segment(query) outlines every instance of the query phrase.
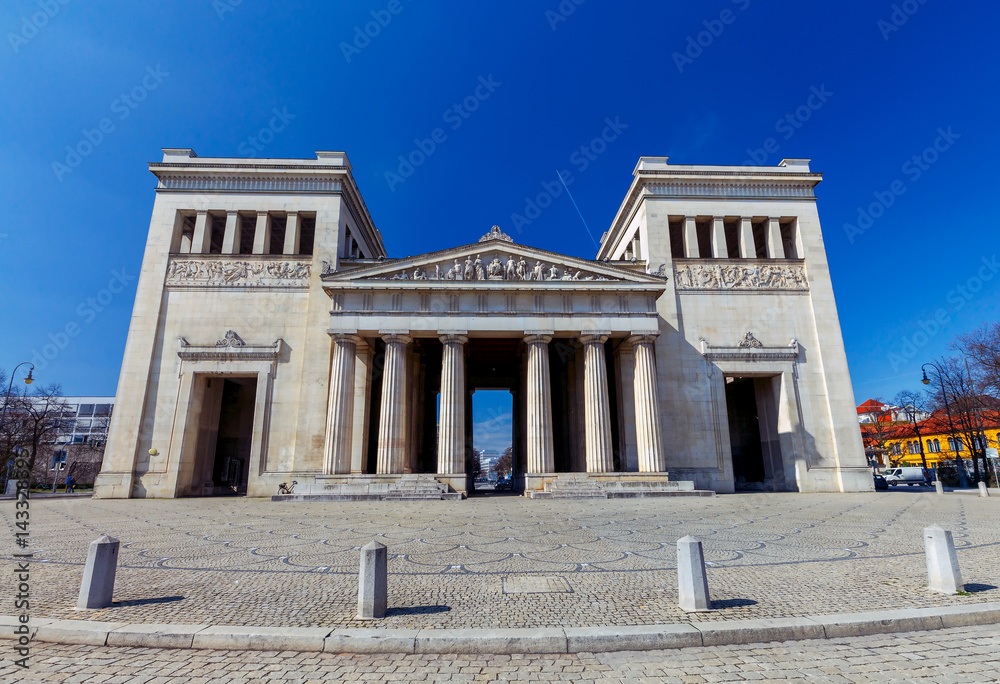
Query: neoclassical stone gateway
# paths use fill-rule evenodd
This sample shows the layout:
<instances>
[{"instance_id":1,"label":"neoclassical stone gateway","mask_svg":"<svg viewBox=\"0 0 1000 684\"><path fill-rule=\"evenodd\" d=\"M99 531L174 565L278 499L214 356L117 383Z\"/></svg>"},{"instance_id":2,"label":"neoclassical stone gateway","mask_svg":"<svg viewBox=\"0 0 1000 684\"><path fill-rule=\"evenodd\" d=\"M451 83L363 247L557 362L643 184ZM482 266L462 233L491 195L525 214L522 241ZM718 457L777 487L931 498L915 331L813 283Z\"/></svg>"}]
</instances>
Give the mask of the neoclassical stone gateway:
<instances>
[{"instance_id":1,"label":"neoclassical stone gateway","mask_svg":"<svg viewBox=\"0 0 1000 684\"><path fill-rule=\"evenodd\" d=\"M593 261L517 244L499 228L470 232L471 244L400 259L390 259L353 179L345 153L320 151L312 161L199 158L189 149L165 149L163 162L150 164L158 187L97 497L169 497L240 492L263 496L294 480L297 493L384 497L465 493L472 434L471 395L477 389L507 389L513 396L515 482L528 493L581 493L599 496L677 490L865 491L873 488L856 422L853 397L815 201L820 175L809 171L808 160L786 159L776 167L677 166L660 157L641 157L626 196Z\"/></svg>"}]
</instances>

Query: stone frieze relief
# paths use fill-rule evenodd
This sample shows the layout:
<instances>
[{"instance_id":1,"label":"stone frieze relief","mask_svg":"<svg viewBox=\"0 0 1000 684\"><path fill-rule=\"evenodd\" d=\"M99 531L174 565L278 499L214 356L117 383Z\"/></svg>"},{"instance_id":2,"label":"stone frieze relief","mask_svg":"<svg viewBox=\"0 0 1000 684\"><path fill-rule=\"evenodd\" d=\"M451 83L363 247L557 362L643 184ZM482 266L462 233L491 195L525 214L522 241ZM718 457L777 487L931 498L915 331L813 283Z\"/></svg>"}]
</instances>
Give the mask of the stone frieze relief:
<instances>
[{"instance_id":1,"label":"stone frieze relief","mask_svg":"<svg viewBox=\"0 0 1000 684\"><path fill-rule=\"evenodd\" d=\"M809 290L803 263L775 263L743 261L731 263L674 263L674 281L678 290Z\"/></svg>"},{"instance_id":2,"label":"stone frieze relief","mask_svg":"<svg viewBox=\"0 0 1000 684\"><path fill-rule=\"evenodd\" d=\"M172 258L167 267L166 286L227 286L231 287L268 286L307 286L312 266L309 261L292 261L240 259L196 259Z\"/></svg>"}]
</instances>

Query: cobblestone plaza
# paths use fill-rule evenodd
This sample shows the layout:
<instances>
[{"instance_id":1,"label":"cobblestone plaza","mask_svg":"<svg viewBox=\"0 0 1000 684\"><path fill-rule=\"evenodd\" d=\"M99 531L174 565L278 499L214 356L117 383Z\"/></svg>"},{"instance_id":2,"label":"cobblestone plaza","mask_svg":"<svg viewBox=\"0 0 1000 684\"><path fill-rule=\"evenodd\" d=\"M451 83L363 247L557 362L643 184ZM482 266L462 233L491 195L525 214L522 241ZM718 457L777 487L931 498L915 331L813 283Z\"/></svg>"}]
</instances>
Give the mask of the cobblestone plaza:
<instances>
[{"instance_id":1,"label":"cobblestone plaza","mask_svg":"<svg viewBox=\"0 0 1000 684\"><path fill-rule=\"evenodd\" d=\"M997 601L1000 558L1000 513L995 500L953 493L942 496L908 490L888 493L843 495L760 494L627 500L541 501L517 497L474 498L463 502L273 502L250 498L166 500L35 500L32 509L32 617L127 622L279 626L372 626L355 619L359 547L375 538L389 550L389 614L377 627L548 627L648 624L795 616ZM113 607L82 614L74 610L88 543L106 532L122 542ZM703 539L714 610L709 614L685 613L676 607L675 542L687 533ZM968 595L951 597L927 592L922 529L935 522L953 531ZM0 587L0 601L12 606L11 584ZM4 521L13 528L13 508L3 508Z\"/></svg>"}]
</instances>

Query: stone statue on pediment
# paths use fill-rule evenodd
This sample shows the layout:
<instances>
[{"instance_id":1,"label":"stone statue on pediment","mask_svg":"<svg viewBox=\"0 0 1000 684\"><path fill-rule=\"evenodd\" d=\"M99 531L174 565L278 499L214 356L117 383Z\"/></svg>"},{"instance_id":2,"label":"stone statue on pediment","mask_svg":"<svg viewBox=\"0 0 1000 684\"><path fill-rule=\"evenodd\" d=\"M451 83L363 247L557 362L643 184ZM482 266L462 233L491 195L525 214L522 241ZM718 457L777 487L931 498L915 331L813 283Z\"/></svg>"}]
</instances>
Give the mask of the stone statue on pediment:
<instances>
[{"instance_id":1,"label":"stone statue on pediment","mask_svg":"<svg viewBox=\"0 0 1000 684\"><path fill-rule=\"evenodd\" d=\"M527 263L523 257L517 262L516 271L517 279L522 281L530 279L530 275Z\"/></svg>"},{"instance_id":2,"label":"stone statue on pediment","mask_svg":"<svg viewBox=\"0 0 1000 684\"><path fill-rule=\"evenodd\" d=\"M557 269L554 263L549 270L548 279L553 280L559 279L559 274Z\"/></svg>"},{"instance_id":3,"label":"stone statue on pediment","mask_svg":"<svg viewBox=\"0 0 1000 684\"><path fill-rule=\"evenodd\" d=\"M475 278L477 280L485 280L486 278L484 267L481 257L478 253L474 262Z\"/></svg>"},{"instance_id":4,"label":"stone statue on pediment","mask_svg":"<svg viewBox=\"0 0 1000 684\"><path fill-rule=\"evenodd\" d=\"M532 270L532 277L534 281L540 281L544 280L544 268L540 261L536 261L534 268Z\"/></svg>"},{"instance_id":5,"label":"stone statue on pediment","mask_svg":"<svg viewBox=\"0 0 1000 684\"><path fill-rule=\"evenodd\" d=\"M516 280L516 263L512 254L508 259L506 265L505 280L512 281Z\"/></svg>"},{"instance_id":6,"label":"stone statue on pediment","mask_svg":"<svg viewBox=\"0 0 1000 684\"><path fill-rule=\"evenodd\" d=\"M487 267L487 274L489 279L502 279L504 270L503 265L499 258L495 256L494 258Z\"/></svg>"},{"instance_id":7,"label":"stone statue on pediment","mask_svg":"<svg viewBox=\"0 0 1000 684\"><path fill-rule=\"evenodd\" d=\"M427 275L424 269L418 266L414 268L412 276L412 280L427 280Z\"/></svg>"},{"instance_id":8,"label":"stone statue on pediment","mask_svg":"<svg viewBox=\"0 0 1000 684\"><path fill-rule=\"evenodd\" d=\"M472 257L468 256L465 262L464 270L463 274L464 280L474 280L474 267Z\"/></svg>"}]
</instances>

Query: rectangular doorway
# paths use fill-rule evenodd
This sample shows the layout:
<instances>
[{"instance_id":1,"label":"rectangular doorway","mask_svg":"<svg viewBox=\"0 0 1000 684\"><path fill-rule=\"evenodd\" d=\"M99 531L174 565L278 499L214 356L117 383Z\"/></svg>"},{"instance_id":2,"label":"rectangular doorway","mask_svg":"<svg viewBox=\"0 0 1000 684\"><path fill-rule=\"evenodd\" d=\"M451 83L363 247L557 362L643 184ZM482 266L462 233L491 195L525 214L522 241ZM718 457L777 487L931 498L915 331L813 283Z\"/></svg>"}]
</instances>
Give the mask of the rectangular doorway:
<instances>
[{"instance_id":1,"label":"rectangular doorway","mask_svg":"<svg viewBox=\"0 0 1000 684\"><path fill-rule=\"evenodd\" d=\"M726 377L726 399L732 463L735 489L739 491L788 491L779 441L777 408L779 376L769 377Z\"/></svg>"},{"instance_id":2,"label":"rectangular doorway","mask_svg":"<svg viewBox=\"0 0 1000 684\"><path fill-rule=\"evenodd\" d=\"M189 490L191 494L204 496L245 494L247 490L257 388L257 377L210 376L204 378L203 395L200 408L197 453Z\"/></svg>"}]
</instances>

